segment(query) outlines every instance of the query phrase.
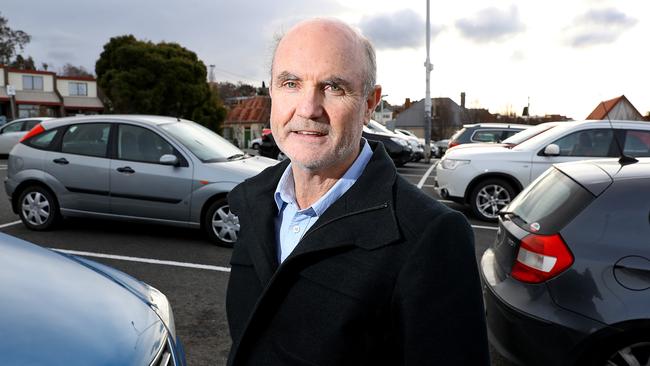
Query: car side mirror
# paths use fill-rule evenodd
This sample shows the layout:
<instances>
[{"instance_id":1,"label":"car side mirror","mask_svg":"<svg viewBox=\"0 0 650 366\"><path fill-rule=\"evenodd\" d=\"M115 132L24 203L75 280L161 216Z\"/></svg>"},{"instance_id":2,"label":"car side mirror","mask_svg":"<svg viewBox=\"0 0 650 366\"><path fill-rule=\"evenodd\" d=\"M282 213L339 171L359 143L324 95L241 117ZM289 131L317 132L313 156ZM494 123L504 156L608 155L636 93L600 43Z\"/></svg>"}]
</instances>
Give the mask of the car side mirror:
<instances>
[{"instance_id":1,"label":"car side mirror","mask_svg":"<svg viewBox=\"0 0 650 366\"><path fill-rule=\"evenodd\" d=\"M547 146L546 146L544 150L544 155L549 156L559 156L560 154L560 147L556 144L551 144Z\"/></svg>"},{"instance_id":2,"label":"car side mirror","mask_svg":"<svg viewBox=\"0 0 650 366\"><path fill-rule=\"evenodd\" d=\"M175 166L178 165L179 161L178 157L172 154L166 154L161 156L159 160L160 164L165 165Z\"/></svg>"}]
</instances>

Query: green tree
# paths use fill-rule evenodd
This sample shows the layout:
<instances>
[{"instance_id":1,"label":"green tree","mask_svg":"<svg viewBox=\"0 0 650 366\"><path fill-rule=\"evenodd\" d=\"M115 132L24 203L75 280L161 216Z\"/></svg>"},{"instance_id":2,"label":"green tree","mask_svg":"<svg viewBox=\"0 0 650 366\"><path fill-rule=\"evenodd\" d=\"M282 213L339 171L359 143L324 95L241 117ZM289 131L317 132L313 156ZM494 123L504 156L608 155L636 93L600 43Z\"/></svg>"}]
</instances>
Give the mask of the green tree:
<instances>
[{"instance_id":1,"label":"green tree","mask_svg":"<svg viewBox=\"0 0 650 366\"><path fill-rule=\"evenodd\" d=\"M110 38L94 67L99 85L111 102L113 112L164 115L180 117L192 119L218 132L226 113L224 107L219 104L218 99L208 85L206 78L207 73L205 65L197 57L195 53L175 43L162 42L157 44L151 42L138 40L132 34Z\"/></svg>"},{"instance_id":2,"label":"green tree","mask_svg":"<svg viewBox=\"0 0 650 366\"><path fill-rule=\"evenodd\" d=\"M18 48L22 51L25 45L30 42L31 38L28 34L21 30L13 30L8 25L8 20L0 15L0 64L9 64L16 53L16 48Z\"/></svg>"},{"instance_id":3,"label":"green tree","mask_svg":"<svg viewBox=\"0 0 650 366\"><path fill-rule=\"evenodd\" d=\"M9 64L10 67L25 70L36 70L35 63L32 57L30 55L29 57L25 59L22 55L17 55L14 61Z\"/></svg>"}]
</instances>

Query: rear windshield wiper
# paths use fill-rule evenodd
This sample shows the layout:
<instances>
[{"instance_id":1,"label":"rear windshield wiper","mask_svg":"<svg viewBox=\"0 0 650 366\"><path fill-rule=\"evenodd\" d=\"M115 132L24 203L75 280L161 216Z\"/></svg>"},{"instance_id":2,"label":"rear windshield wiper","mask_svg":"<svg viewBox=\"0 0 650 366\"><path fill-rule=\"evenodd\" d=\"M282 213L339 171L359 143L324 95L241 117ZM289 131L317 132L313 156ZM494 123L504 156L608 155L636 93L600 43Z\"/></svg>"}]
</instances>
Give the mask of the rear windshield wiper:
<instances>
[{"instance_id":1,"label":"rear windshield wiper","mask_svg":"<svg viewBox=\"0 0 650 366\"><path fill-rule=\"evenodd\" d=\"M503 218L504 217L507 215L510 220L512 221L512 219L517 219L521 221L525 224L527 224L526 220L525 220L519 215L512 211L500 211L499 210L498 215Z\"/></svg>"}]
</instances>

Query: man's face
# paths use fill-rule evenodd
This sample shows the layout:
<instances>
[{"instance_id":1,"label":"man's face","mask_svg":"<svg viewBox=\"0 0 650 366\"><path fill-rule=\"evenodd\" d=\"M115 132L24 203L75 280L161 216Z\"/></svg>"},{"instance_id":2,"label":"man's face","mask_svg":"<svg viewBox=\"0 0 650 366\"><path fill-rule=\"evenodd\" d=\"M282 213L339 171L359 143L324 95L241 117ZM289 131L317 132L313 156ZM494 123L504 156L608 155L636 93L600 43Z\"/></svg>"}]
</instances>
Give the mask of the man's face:
<instances>
[{"instance_id":1,"label":"man's face","mask_svg":"<svg viewBox=\"0 0 650 366\"><path fill-rule=\"evenodd\" d=\"M281 150L300 168L312 171L339 171L348 167L357 156L363 126L368 120L373 107L363 92L365 61L359 42L350 34L330 25L317 23L300 26L287 34L278 46L274 59L271 90L272 101L271 126L274 137Z\"/></svg>"}]
</instances>

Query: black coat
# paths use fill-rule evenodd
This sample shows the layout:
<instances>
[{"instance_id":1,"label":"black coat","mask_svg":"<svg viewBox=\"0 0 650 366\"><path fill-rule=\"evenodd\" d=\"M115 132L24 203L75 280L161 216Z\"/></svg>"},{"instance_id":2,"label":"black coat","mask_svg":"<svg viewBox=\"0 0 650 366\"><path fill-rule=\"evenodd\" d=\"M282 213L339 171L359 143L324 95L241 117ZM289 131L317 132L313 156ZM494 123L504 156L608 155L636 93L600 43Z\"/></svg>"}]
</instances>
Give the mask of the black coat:
<instances>
[{"instance_id":1,"label":"black coat","mask_svg":"<svg viewBox=\"0 0 650 366\"><path fill-rule=\"evenodd\" d=\"M228 197L232 210L239 216L241 227L239 239L233 251L227 297L227 314L233 343L228 365L488 365L489 361L482 295L474 253L472 230L463 216L432 199L396 174L394 166L381 144L373 147L373 156L358 181L320 217L285 261L278 267L274 220L278 212L273 193L287 163L270 168L236 187Z\"/></svg>"}]
</instances>

